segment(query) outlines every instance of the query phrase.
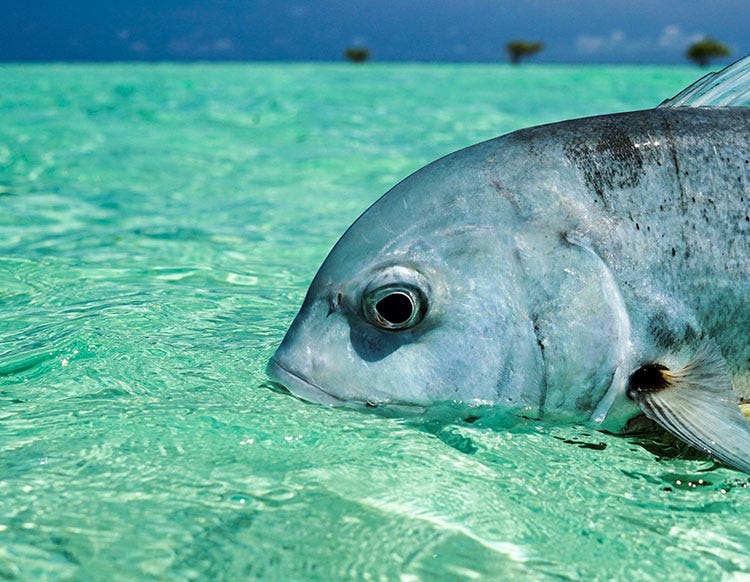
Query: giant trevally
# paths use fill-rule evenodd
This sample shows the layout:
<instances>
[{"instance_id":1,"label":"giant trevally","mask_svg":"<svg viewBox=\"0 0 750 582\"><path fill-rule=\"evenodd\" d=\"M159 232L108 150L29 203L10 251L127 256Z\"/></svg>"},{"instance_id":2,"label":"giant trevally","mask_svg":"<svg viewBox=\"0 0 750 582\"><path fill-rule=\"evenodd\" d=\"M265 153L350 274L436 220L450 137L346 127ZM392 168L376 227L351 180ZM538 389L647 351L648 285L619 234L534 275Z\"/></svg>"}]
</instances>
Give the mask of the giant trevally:
<instances>
[{"instance_id":1,"label":"giant trevally","mask_svg":"<svg viewBox=\"0 0 750 582\"><path fill-rule=\"evenodd\" d=\"M750 395L750 65L749 56L717 74L709 75L655 109L580 119L521 130L466 148L433 162L400 182L370 207L339 240L315 276L300 311L268 366L270 374L300 398L321 404L427 408L446 402L481 410L501 407L526 417L588 421L603 429L620 432L628 422L645 414L681 440L740 470L750 473L750 425L741 412Z\"/></svg>"}]
</instances>

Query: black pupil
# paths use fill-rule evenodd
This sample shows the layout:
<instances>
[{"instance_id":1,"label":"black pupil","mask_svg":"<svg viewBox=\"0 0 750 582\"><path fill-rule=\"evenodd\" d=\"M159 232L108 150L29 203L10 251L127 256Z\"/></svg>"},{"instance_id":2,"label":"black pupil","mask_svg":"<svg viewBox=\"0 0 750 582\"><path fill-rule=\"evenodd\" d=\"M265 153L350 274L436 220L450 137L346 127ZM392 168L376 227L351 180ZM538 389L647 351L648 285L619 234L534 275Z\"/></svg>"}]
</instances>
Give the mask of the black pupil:
<instances>
[{"instance_id":1,"label":"black pupil","mask_svg":"<svg viewBox=\"0 0 750 582\"><path fill-rule=\"evenodd\" d=\"M392 324L402 324L406 322L411 318L413 311L413 307L411 299L405 294L400 292L396 292L386 296L376 303L376 308L377 312L383 319Z\"/></svg>"}]
</instances>

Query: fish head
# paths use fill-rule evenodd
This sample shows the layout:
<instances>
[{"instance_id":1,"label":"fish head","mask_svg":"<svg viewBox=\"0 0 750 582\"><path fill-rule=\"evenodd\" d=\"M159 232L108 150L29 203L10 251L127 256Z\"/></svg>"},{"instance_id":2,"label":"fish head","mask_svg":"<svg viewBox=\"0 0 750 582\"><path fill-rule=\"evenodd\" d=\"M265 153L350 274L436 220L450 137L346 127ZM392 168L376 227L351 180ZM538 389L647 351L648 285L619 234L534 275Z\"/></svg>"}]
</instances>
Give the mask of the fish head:
<instances>
[{"instance_id":1,"label":"fish head","mask_svg":"<svg viewBox=\"0 0 750 582\"><path fill-rule=\"evenodd\" d=\"M521 408L537 401L544 371L522 283L523 273L516 256L511 212L507 200L493 192L478 157L458 154L434 162L397 185L364 213L339 240L315 276L299 312L269 364L270 375L303 400L331 405L427 407L439 403L462 403L472 405L504 403Z\"/></svg>"}]
</instances>

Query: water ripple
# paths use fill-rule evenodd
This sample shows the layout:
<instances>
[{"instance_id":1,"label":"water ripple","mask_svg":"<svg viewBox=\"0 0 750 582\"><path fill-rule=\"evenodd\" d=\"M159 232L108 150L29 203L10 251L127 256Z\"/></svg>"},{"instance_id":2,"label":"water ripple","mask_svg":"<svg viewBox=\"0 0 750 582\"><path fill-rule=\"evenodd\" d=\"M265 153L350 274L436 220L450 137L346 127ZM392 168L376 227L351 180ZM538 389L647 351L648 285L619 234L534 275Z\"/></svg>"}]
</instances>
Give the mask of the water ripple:
<instances>
[{"instance_id":1,"label":"water ripple","mask_svg":"<svg viewBox=\"0 0 750 582\"><path fill-rule=\"evenodd\" d=\"M683 87L696 75L691 69L538 67L521 70L495 65L377 65L361 69L335 65L154 65L10 65L0 67L0 518L0 577L24 579L299 580L632 579L739 579L750 574L747 525L748 478L699 458L675 456L635 440L531 422L433 425L305 404L268 388L264 368L301 302L315 270L342 231L384 190L422 164L452 150L521 126L619 109L650 107Z\"/></svg>"}]
</instances>

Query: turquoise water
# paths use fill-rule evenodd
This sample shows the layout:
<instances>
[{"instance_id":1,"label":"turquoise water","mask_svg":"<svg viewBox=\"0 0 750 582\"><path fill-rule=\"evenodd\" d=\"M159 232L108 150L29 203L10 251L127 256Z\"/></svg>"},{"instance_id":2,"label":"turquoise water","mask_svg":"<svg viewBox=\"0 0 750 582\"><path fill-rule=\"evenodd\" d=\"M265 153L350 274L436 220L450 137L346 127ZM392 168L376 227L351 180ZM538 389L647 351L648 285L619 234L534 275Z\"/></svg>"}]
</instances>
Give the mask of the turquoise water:
<instances>
[{"instance_id":1,"label":"turquoise water","mask_svg":"<svg viewBox=\"0 0 750 582\"><path fill-rule=\"evenodd\" d=\"M440 579L744 579L750 575L750 490L747 477L706 460L671 456L668 449L575 427L559 427L531 422L502 430L461 424L440 427L305 404L269 388L263 368L291 320L320 261L350 222L393 183L432 159L463 146L527 125L579 116L649 107L676 93L701 73L689 68L450 65L265 65L11 65L0 70L0 579L283 580L380 579L410 581Z\"/></svg>"}]
</instances>

